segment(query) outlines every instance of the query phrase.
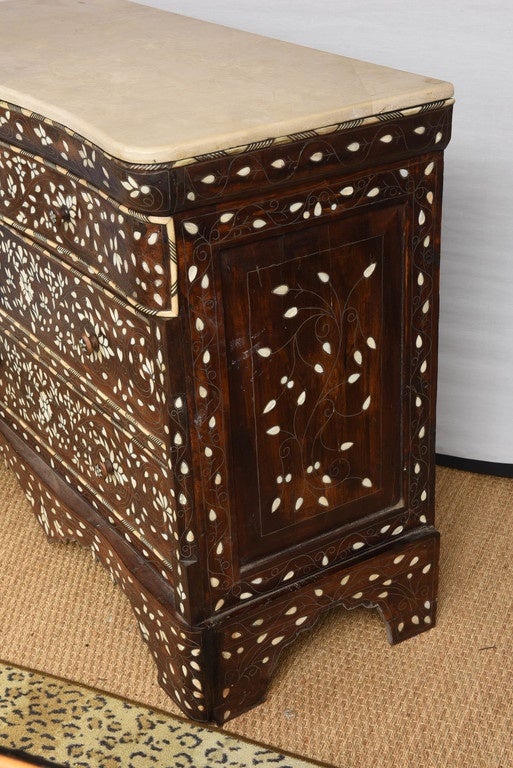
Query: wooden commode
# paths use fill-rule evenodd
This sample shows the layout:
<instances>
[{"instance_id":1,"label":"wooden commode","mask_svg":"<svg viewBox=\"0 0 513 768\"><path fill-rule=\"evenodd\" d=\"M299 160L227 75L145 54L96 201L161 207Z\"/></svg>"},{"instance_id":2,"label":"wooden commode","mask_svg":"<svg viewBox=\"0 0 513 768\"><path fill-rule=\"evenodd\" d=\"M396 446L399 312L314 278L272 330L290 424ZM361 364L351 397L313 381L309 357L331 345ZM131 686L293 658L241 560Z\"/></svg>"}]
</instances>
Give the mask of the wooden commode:
<instances>
[{"instance_id":1,"label":"wooden commode","mask_svg":"<svg viewBox=\"0 0 513 768\"><path fill-rule=\"evenodd\" d=\"M392 644L430 628L435 620L439 537L434 525L434 448L439 256L443 151L449 141L453 90L450 84L197 21L121 0L10 0L0 3L0 445L50 540L76 540L91 548L128 597L157 665L160 684L190 718L222 722L261 702L281 651L332 606L379 608Z\"/></svg>"}]
</instances>

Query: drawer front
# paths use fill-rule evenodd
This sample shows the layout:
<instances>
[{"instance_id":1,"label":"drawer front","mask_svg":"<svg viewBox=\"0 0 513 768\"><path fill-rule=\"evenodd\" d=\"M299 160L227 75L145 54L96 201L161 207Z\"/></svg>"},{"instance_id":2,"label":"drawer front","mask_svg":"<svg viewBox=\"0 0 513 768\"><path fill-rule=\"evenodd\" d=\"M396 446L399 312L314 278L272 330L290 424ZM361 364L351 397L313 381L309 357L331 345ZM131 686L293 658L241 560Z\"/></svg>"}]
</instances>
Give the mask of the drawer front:
<instances>
[{"instance_id":1,"label":"drawer front","mask_svg":"<svg viewBox=\"0 0 513 768\"><path fill-rule=\"evenodd\" d=\"M84 267L135 302L157 311L171 309L171 265L169 241L165 223L152 222L141 214L133 215L106 196L63 170L27 153L0 142L0 215L41 241L83 263Z\"/></svg>"},{"instance_id":2,"label":"drawer front","mask_svg":"<svg viewBox=\"0 0 513 768\"><path fill-rule=\"evenodd\" d=\"M61 475L66 468L77 483L78 490L95 502L97 501L139 538L149 543L162 561L170 557L176 519L176 515L170 471L141 449L136 436L130 437L112 423L93 405L83 398L54 370L5 331L0 340L0 416L20 431L19 424L24 431L34 433L34 441L51 456L50 462Z\"/></svg>"},{"instance_id":3,"label":"drawer front","mask_svg":"<svg viewBox=\"0 0 513 768\"><path fill-rule=\"evenodd\" d=\"M125 411L163 441L165 437L166 402L164 357L162 352L164 327L162 321L142 315L117 299L114 295L100 289L90 280L0 223L0 307L18 324L30 332L66 362L72 368L63 367L63 373L69 375L73 372L81 379L111 398Z\"/></svg>"}]
</instances>

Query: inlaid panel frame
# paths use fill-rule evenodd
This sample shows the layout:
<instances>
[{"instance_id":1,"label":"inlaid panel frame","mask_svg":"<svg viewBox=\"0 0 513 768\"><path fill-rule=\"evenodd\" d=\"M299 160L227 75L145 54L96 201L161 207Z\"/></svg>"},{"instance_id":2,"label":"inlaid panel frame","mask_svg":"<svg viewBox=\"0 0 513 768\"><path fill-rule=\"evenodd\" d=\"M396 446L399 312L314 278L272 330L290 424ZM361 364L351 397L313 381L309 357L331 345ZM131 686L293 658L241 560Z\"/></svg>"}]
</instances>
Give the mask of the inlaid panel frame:
<instances>
[{"instance_id":1,"label":"inlaid panel frame","mask_svg":"<svg viewBox=\"0 0 513 768\"><path fill-rule=\"evenodd\" d=\"M182 304L189 308L184 328L191 354L186 366L193 385L189 402L189 421L196 426L191 435L195 465L196 529L204 544L203 560L208 564L203 582L214 614L338 562L343 562L420 527L433 525L434 418L436 379L435 361L438 308L437 300L442 153L436 152L416 159L297 190L284 196L226 204L209 211L191 212L176 218L176 228L180 257ZM225 244L254 239L313 221L380 206L400 198L408 199L408 273L405 280L403 418L404 504L387 511L386 516L364 521L362 526L319 539L313 547L275 560L250 581L241 580L237 560L237 533L229 503L231 484L228 448L230 408L222 393L227 391L226 359L218 251Z\"/></svg>"}]
</instances>

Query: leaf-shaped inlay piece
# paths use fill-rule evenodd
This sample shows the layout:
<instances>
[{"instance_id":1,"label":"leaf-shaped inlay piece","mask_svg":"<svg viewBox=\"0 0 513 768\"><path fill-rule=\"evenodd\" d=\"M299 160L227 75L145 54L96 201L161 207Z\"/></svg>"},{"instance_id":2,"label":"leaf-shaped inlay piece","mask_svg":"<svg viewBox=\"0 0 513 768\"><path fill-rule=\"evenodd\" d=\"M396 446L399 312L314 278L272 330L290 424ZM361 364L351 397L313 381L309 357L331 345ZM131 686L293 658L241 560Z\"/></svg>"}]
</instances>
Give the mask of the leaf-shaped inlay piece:
<instances>
[{"instance_id":1,"label":"leaf-shaped inlay piece","mask_svg":"<svg viewBox=\"0 0 513 768\"><path fill-rule=\"evenodd\" d=\"M425 133L425 126L420 126L416 128L415 127L414 131L416 134L421 135Z\"/></svg>"},{"instance_id":2,"label":"leaf-shaped inlay piece","mask_svg":"<svg viewBox=\"0 0 513 768\"><path fill-rule=\"evenodd\" d=\"M261 357L265 358L269 357L272 353L272 350L268 347L263 347L259 349L258 348L257 352Z\"/></svg>"},{"instance_id":3,"label":"leaf-shaped inlay piece","mask_svg":"<svg viewBox=\"0 0 513 768\"><path fill-rule=\"evenodd\" d=\"M441 131L437 132L435 139L435 143L439 143L442 139L443 135Z\"/></svg>"},{"instance_id":4,"label":"leaf-shaped inlay piece","mask_svg":"<svg viewBox=\"0 0 513 768\"><path fill-rule=\"evenodd\" d=\"M332 481L331 477L329 475L325 474L322 478L322 482L325 484L330 484Z\"/></svg>"},{"instance_id":5,"label":"leaf-shaped inlay piece","mask_svg":"<svg viewBox=\"0 0 513 768\"><path fill-rule=\"evenodd\" d=\"M372 482L369 477L365 477L362 481L362 486L370 488L371 486L372 488Z\"/></svg>"},{"instance_id":6,"label":"leaf-shaped inlay piece","mask_svg":"<svg viewBox=\"0 0 513 768\"><path fill-rule=\"evenodd\" d=\"M319 272L317 273L320 281L324 283L325 283L329 282L330 278L329 274L328 274L324 272Z\"/></svg>"},{"instance_id":7,"label":"leaf-shaped inlay piece","mask_svg":"<svg viewBox=\"0 0 513 768\"><path fill-rule=\"evenodd\" d=\"M195 235L198 233L199 229L197 225L193 222L184 222L184 227L187 233L192 234L190 235Z\"/></svg>"},{"instance_id":8,"label":"leaf-shaped inlay piece","mask_svg":"<svg viewBox=\"0 0 513 768\"><path fill-rule=\"evenodd\" d=\"M341 444L340 449L341 451L345 451L352 447L354 444L354 443L349 441Z\"/></svg>"},{"instance_id":9,"label":"leaf-shaped inlay piece","mask_svg":"<svg viewBox=\"0 0 513 768\"><path fill-rule=\"evenodd\" d=\"M245 177L249 175L251 171L251 168L248 166L246 166L237 171L237 175L242 176L240 177Z\"/></svg>"},{"instance_id":10,"label":"leaf-shaped inlay piece","mask_svg":"<svg viewBox=\"0 0 513 768\"><path fill-rule=\"evenodd\" d=\"M416 342L415 342L417 350L418 349L419 349L423 346L423 342L422 338L419 333L416 338Z\"/></svg>"},{"instance_id":11,"label":"leaf-shaped inlay piece","mask_svg":"<svg viewBox=\"0 0 513 768\"><path fill-rule=\"evenodd\" d=\"M289 286L285 284L283 284L276 287L271 292L277 295L286 295L289 291Z\"/></svg>"},{"instance_id":12,"label":"leaf-shaped inlay piece","mask_svg":"<svg viewBox=\"0 0 513 768\"><path fill-rule=\"evenodd\" d=\"M374 198L372 197L376 197L379 193L379 187L374 187L368 192L367 193L367 197Z\"/></svg>"},{"instance_id":13,"label":"leaf-shaped inlay piece","mask_svg":"<svg viewBox=\"0 0 513 768\"><path fill-rule=\"evenodd\" d=\"M293 213L294 213L298 211L303 207L303 203L298 201L291 204L290 203L289 210Z\"/></svg>"},{"instance_id":14,"label":"leaf-shaped inlay piece","mask_svg":"<svg viewBox=\"0 0 513 768\"><path fill-rule=\"evenodd\" d=\"M351 384L356 382L360 377L360 373L353 373L355 374L351 374L348 378L348 382Z\"/></svg>"},{"instance_id":15,"label":"leaf-shaped inlay piece","mask_svg":"<svg viewBox=\"0 0 513 768\"><path fill-rule=\"evenodd\" d=\"M215 177L213 174L209 174L201 179L202 183L209 185L214 183L215 181Z\"/></svg>"},{"instance_id":16,"label":"leaf-shaped inlay piece","mask_svg":"<svg viewBox=\"0 0 513 768\"><path fill-rule=\"evenodd\" d=\"M271 163L272 167L279 169L283 168L285 165L285 160L281 158L276 160Z\"/></svg>"},{"instance_id":17,"label":"leaf-shaped inlay piece","mask_svg":"<svg viewBox=\"0 0 513 768\"><path fill-rule=\"evenodd\" d=\"M272 436L279 434L280 430L280 426L279 425L275 425L267 430L267 434L271 435Z\"/></svg>"},{"instance_id":18,"label":"leaf-shaped inlay piece","mask_svg":"<svg viewBox=\"0 0 513 768\"><path fill-rule=\"evenodd\" d=\"M363 360L362 353L358 350L356 350L353 355L355 362L359 365L361 365Z\"/></svg>"},{"instance_id":19,"label":"leaf-shaped inlay piece","mask_svg":"<svg viewBox=\"0 0 513 768\"><path fill-rule=\"evenodd\" d=\"M265 225L266 227L266 221L262 219L255 219L253 223L253 227L256 229L259 229L264 227Z\"/></svg>"},{"instance_id":20,"label":"leaf-shaped inlay piece","mask_svg":"<svg viewBox=\"0 0 513 768\"><path fill-rule=\"evenodd\" d=\"M319 151L310 156L310 159L311 161L316 163L321 161L323 157L323 153Z\"/></svg>"},{"instance_id":21,"label":"leaf-shaped inlay piece","mask_svg":"<svg viewBox=\"0 0 513 768\"><path fill-rule=\"evenodd\" d=\"M188 274L188 278L191 283L195 278L197 274L198 270L196 266L194 265L190 267L189 266Z\"/></svg>"},{"instance_id":22,"label":"leaf-shaped inlay piece","mask_svg":"<svg viewBox=\"0 0 513 768\"><path fill-rule=\"evenodd\" d=\"M268 413L274 409L277 401L275 399L271 399L264 408L263 413L264 414Z\"/></svg>"},{"instance_id":23,"label":"leaf-shaped inlay piece","mask_svg":"<svg viewBox=\"0 0 513 768\"><path fill-rule=\"evenodd\" d=\"M280 497L276 497L272 503L271 512L275 513L274 512L277 510L281 503L281 499Z\"/></svg>"},{"instance_id":24,"label":"leaf-shaped inlay piece","mask_svg":"<svg viewBox=\"0 0 513 768\"><path fill-rule=\"evenodd\" d=\"M300 509L300 508L303 504L304 500L303 497L299 497L296 501L295 505L295 509L296 511Z\"/></svg>"},{"instance_id":25,"label":"leaf-shaped inlay piece","mask_svg":"<svg viewBox=\"0 0 513 768\"><path fill-rule=\"evenodd\" d=\"M421 226L425 223L426 219L426 218L425 214L423 210L421 210L418 217L418 222Z\"/></svg>"},{"instance_id":26,"label":"leaf-shaped inlay piece","mask_svg":"<svg viewBox=\"0 0 513 768\"><path fill-rule=\"evenodd\" d=\"M424 171L424 172L426 176L430 175L434 168L434 162L430 162L426 167Z\"/></svg>"},{"instance_id":27,"label":"leaf-shaped inlay piece","mask_svg":"<svg viewBox=\"0 0 513 768\"><path fill-rule=\"evenodd\" d=\"M304 404L306 399L306 392L304 389L301 394L299 396L297 400L297 404L300 406Z\"/></svg>"},{"instance_id":28,"label":"leaf-shaped inlay piece","mask_svg":"<svg viewBox=\"0 0 513 768\"><path fill-rule=\"evenodd\" d=\"M318 217L319 216L322 214L322 206L320 202L317 202L314 208L314 216Z\"/></svg>"},{"instance_id":29,"label":"leaf-shaped inlay piece","mask_svg":"<svg viewBox=\"0 0 513 768\"><path fill-rule=\"evenodd\" d=\"M429 310L430 306L429 298L424 304L422 308L422 312L426 315Z\"/></svg>"},{"instance_id":30,"label":"leaf-shaped inlay piece","mask_svg":"<svg viewBox=\"0 0 513 768\"><path fill-rule=\"evenodd\" d=\"M365 278L369 278L373 273L375 270L376 266L376 262L375 262L371 264L364 270L363 275Z\"/></svg>"},{"instance_id":31,"label":"leaf-shaped inlay piece","mask_svg":"<svg viewBox=\"0 0 513 768\"><path fill-rule=\"evenodd\" d=\"M296 306L292 306L284 313L284 317L287 318L291 318L295 317L298 313L298 307Z\"/></svg>"},{"instance_id":32,"label":"leaf-shaped inlay piece","mask_svg":"<svg viewBox=\"0 0 513 768\"><path fill-rule=\"evenodd\" d=\"M204 323L202 319L198 317L195 322L195 326L198 331L201 332L204 328Z\"/></svg>"},{"instance_id":33,"label":"leaf-shaped inlay piece","mask_svg":"<svg viewBox=\"0 0 513 768\"><path fill-rule=\"evenodd\" d=\"M369 395L364 402L362 406L362 410L366 410L369 408L371 401L371 396Z\"/></svg>"},{"instance_id":34,"label":"leaf-shaped inlay piece","mask_svg":"<svg viewBox=\"0 0 513 768\"><path fill-rule=\"evenodd\" d=\"M401 168L399 172L402 177L404 178L408 177L409 173L409 172L407 169L403 168Z\"/></svg>"},{"instance_id":35,"label":"leaf-shaped inlay piece","mask_svg":"<svg viewBox=\"0 0 513 768\"><path fill-rule=\"evenodd\" d=\"M323 350L328 354L330 355L332 350L331 349L331 344L328 342L324 342L322 346Z\"/></svg>"},{"instance_id":36,"label":"leaf-shaped inlay piece","mask_svg":"<svg viewBox=\"0 0 513 768\"><path fill-rule=\"evenodd\" d=\"M227 223L234 217L234 213L232 212L224 212L220 217L221 224L222 223Z\"/></svg>"},{"instance_id":37,"label":"leaf-shaped inlay piece","mask_svg":"<svg viewBox=\"0 0 513 768\"><path fill-rule=\"evenodd\" d=\"M391 143L393 138L391 134L387 134L381 137L380 136L380 141L386 144Z\"/></svg>"},{"instance_id":38,"label":"leaf-shaped inlay piece","mask_svg":"<svg viewBox=\"0 0 513 768\"><path fill-rule=\"evenodd\" d=\"M357 142L353 142L347 146L347 149L352 152L355 152L359 150L360 146L361 145Z\"/></svg>"},{"instance_id":39,"label":"leaf-shaped inlay piece","mask_svg":"<svg viewBox=\"0 0 513 768\"><path fill-rule=\"evenodd\" d=\"M434 196L432 191L429 191L426 196L426 198L429 204L432 204L434 199Z\"/></svg>"},{"instance_id":40,"label":"leaf-shaped inlay piece","mask_svg":"<svg viewBox=\"0 0 513 768\"><path fill-rule=\"evenodd\" d=\"M329 504L328 499L324 496L322 496L318 498L318 503L322 506L329 506Z\"/></svg>"},{"instance_id":41,"label":"leaf-shaped inlay piece","mask_svg":"<svg viewBox=\"0 0 513 768\"><path fill-rule=\"evenodd\" d=\"M347 197L352 195L354 192L354 187L350 186L346 186L340 190L340 194Z\"/></svg>"},{"instance_id":42,"label":"leaf-shaped inlay piece","mask_svg":"<svg viewBox=\"0 0 513 768\"><path fill-rule=\"evenodd\" d=\"M324 368L323 367L321 364L317 363L316 365L315 363L314 369L317 373L321 373L320 374L324 372Z\"/></svg>"},{"instance_id":43,"label":"leaf-shaped inlay piece","mask_svg":"<svg viewBox=\"0 0 513 768\"><path fill-rule=\"evenodd\" d=\"M368 347L372 349L376 349L376 343L373 337L369 336L367 339L367 343Z\"/></svg>"}]
</instances>

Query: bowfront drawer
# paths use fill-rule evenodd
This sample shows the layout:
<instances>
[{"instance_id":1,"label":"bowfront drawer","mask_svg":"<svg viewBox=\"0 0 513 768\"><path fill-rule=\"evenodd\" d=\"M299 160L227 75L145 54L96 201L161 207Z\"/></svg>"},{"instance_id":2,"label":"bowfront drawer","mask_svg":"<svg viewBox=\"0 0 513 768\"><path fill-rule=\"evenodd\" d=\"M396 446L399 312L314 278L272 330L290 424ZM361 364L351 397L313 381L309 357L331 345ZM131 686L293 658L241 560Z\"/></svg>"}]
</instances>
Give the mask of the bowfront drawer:
<instances>
[{"instance_id":1,"label":"bowfront drawer","mask_svg":"<svg viewBox=\"0 0 513 768\"><path fill-rule=\"evenodd\" d=\"M82 262L83 267L132 301L156 311L172 309L172 274L171 249L165 219L151 219L141 214L134 214L105 195L64 170L28 153L0 142L0 215L35 238L75 261Z\"/></svg>"},{"instance_id":2,"label":"bowfront drawer","mask_svg":"<svg viewBox=\"0 0 513 768\"><path fill-rule=\"evenodd\" d=\"M60 474L69 473L82 493L103 506L99 511L118 520L140 540L144 541L164 560L169 554L169 546L174 537L176 514L170 470L144 451L136 436L130 436L110 421L91 403L76 392L52 367L30 352L7 331L0 340L0 416L9 424L26 435L29 442L35 441L50 457L49 461Z\"/></svg>"},{"instance_id":3,"label":"bowfront drawer","mask_svg":"<svg viewBox=\"0 0 513 768\"><path fill-rule=\"evenodd\" d=\"M0 223L0 306L15 323L28 331L65 361L62 374L83 380L115 401L123 410L149 430L162 441L166 440L165 429L166 409L164 349L165 321L140 313L75 270Z\"/></svg>"}]
</instances>

